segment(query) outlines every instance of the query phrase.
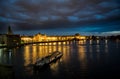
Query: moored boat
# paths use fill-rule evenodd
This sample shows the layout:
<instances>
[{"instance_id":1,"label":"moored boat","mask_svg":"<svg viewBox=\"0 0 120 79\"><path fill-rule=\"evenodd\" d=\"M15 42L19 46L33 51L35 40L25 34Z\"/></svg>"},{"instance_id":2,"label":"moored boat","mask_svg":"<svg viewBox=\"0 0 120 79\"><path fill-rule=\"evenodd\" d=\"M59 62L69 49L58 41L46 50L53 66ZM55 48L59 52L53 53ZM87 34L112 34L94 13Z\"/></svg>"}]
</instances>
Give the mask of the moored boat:
<instances>
[{"instance_id":1,"label":"moored boat","mask_svg":"<svg viewBox=\"0 0 120 79\"><path fill-rule=\"evenodd\" d=\"M34 67L35 69L39 69L44 67L55 61L61 57L62 57L63 53L58 51L56 51L47 56L41 59L37 59L36 63L35 61Z\"/></svg>"}]
</instances>

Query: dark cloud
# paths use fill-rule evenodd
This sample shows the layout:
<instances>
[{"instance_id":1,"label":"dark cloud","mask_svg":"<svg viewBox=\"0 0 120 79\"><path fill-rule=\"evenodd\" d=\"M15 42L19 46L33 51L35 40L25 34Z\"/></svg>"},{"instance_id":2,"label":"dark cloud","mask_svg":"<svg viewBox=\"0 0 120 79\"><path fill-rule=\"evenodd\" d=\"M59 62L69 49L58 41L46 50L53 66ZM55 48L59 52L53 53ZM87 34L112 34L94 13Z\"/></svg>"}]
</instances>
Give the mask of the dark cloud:
<instances>
[{"instance_id":1,"label":"dark cloud","mask_svg":"<svg viewBox=\"0 0 120 79\"><path fill-rule=\"evenodd\" d=\"M63 28L69 29L74 28L83 28L85 32L86 31L93 31L97 29L99 31L103 31L103 29L99 29L103 26L100 24L104 22L105 24L110 23L108 22L115 22L113 28L115 30L119 30L115 28L119 28L118 26L120 25L119 23L115 24L117 22L115 21L120 21L119 18L120 20L120 1L118 0L0 0L0 28L1 32L3 31L4 27L5 27L10 24L11 25L13 25L17 31L22 30L38 30ZM109 31L106 29L108 29L112 28L108 25L104 26L105 27L104 31ZM91 25L92 23L95 27L93 29ZM97 25L101 25L101 26L97 27ZM87 29L84 29L85 28Z\"/></svg>"}]
</instances>

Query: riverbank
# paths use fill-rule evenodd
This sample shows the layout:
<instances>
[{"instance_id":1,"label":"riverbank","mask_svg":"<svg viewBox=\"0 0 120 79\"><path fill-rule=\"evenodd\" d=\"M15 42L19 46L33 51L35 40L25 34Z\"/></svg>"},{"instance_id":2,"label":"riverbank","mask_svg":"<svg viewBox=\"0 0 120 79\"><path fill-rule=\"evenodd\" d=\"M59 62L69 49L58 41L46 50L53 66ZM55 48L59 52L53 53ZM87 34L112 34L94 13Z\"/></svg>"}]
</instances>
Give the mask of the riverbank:
<instances>
[{"instance_id":1,"label":"riverbank","mask_svg":"<svg viewBox=\"0 0 120 79\"><path fill-rule=\"evenodd\" d=\"M14 48L24 46L26 44L19 44L21 45L9 46L0 46L0 48Z\"/></svg>"}]
</instances>

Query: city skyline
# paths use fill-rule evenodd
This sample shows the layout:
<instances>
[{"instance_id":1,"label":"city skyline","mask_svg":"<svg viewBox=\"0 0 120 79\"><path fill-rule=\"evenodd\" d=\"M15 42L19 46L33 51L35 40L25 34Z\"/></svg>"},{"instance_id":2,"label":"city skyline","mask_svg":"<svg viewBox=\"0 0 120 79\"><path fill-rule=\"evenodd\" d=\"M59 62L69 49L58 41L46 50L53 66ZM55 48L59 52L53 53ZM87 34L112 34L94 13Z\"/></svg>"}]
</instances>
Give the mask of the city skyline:
<instances>
[{"instance_id":1,"label":"city skyline","mask_svg":"<svg viewBox=\"0 0 120 79\"><path fill-rule=\"evenodd\" d=\"M119 6L120 1L118 0L103 0L105 1L98 0L94 0L88 1L90 0L53 0L49 1L45 0L29 0L24 1L24 0L1 0L0 3L0 33L6 33L7 30L6 30L9 25L10 25L14 32L14 33L18 34L22 34L33 35L40 32L41 33L49 35L67 35L72 34L79 33L83 35L113 35L120 34L120 18L119 13L120 15L120 8L119 10L120 4Z\"/></svg>"}]
</instances>

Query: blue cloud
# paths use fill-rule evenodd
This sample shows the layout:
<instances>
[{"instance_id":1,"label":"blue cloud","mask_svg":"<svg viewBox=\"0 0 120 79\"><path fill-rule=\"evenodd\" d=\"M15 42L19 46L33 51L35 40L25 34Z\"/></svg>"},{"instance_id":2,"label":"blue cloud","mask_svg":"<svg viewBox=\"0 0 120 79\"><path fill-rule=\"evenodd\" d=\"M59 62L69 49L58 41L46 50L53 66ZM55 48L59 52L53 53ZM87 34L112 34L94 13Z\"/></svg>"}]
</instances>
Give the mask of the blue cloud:
<instances>
[{"instance_id":1,"label":"blue cloud","mask_svg":"<svg viewBox=\"0 0 120 79\"><path fill-rule=\"evenodd\" d=\"M40 21L47 21L48 19L48 17L46 16L42 16L41 18L40 16Z\"/></svg>"},{"instance_id":2,"label":"blue cloud","mask_svg":"<svg viewBox=\"0 0 120 79\"><path fill-rule=\"evenodd\" d=\"M59 16L52 15L51 14L50 19L54 21L61 19L61 17Z\"/></svg>"},{"instance_id":3,"label":"blue cloud","mask_svg":"<svg viewBox=\"0 0 120 79\"><path fill-rule=\"evenodd\" d=\"M0 17L0 21L6 23L6 22L11 23L15 23L18 22L16 23L22 22L24 22L16 19L7 18L3 17Z\"/></svg>"},{"instance_id":4,"label":"blue cloud","mask_svg":"<svg viewBox=\"0 0 120 79\"><path fill-rule=\"evenodd\" d=\"M98 20L107 18L105 16L101 15L95 15L95 18Z\"/></svg>"},{"instance_id":5,"label":"blue cloud","mask_svg":"<svg viewBox=\"0 0 120 79\"><path fill-rule=\"evenodd\" d=\"M63 3L61 4L69 2L71 0L50 0L57 3Z\"/></svg>"},{"instance_id":6,"label":"blue cloud","mask_svg":"<svg viewBox=\"0 0 120 79\"><path fill-rule=\"evenodd\" d=\"M67 17L70 22L78 22L79 21L79 17L71 16L69 16Z\"/></svg>"},{"instance_id":7,"label":"blue cloud","mask_svg":"<svg viewBox=\"0 0 120 79\"><path fill-rule=\"evenodd\" d=\"M110 17L114 15L115 16L119 16L120 14L120 9L116 9L112 10L105 14L105 16Z\"/></svg>"},{"instance_id":8,"label":"blue cloud","mask_svg":"<svg viewBox=\"0 0 120 79\"><path fill-rule=\"evenodd\" d=\"M99 6L103 8L114 8L119 7L119 3L116 1L112 1L106 2L107 1L99 3L98 7Z\"/></svg>"}]
</instances>

